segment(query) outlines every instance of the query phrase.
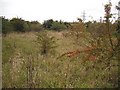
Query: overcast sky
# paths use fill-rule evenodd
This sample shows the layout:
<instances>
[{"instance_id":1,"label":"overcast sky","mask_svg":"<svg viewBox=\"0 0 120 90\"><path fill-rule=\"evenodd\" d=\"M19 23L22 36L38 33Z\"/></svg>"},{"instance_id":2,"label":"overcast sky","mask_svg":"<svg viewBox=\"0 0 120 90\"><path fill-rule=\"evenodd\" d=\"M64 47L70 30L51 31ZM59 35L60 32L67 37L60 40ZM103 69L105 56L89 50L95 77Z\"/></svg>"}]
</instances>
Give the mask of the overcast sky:
<instances>
[{"instance_id":1,"label":"overcast sky","mask_svg":"<svg viewBox=\"0 0 120 90\"><path fill-rule=\"evenodd\" d=\"M77 19L77 17L81 17L82 19L82 15L83 11L85 11L86 19L92 19L99 20L99 18L104 16L104 5L109 1L107 0L0 0L0 16L5 16L5 17L10 19L17 16L26 20L32 21L30 20L36 20L40 22L43 22L44 20L51 19L57 20L70 21L70 22L78 20ZM117 10L115 10L115 7L120 0L111 0L112 4L112 11L113 13L117 13Z\"/></svg>"}]
</instances>

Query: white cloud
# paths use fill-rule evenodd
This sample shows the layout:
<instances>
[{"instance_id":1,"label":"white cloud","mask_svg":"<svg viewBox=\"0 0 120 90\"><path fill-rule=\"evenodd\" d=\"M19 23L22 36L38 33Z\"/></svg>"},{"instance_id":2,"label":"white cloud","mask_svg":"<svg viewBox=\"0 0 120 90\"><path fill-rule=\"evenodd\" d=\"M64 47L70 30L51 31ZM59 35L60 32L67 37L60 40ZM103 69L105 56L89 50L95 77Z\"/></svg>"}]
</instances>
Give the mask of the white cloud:
<instances>
[{"instance_id":1,"label":"white cloud","mask_svg":"<svg viewBox=\"0 0 120 90\"><path fill-rule=\"evenodd\" d=\"M92 16L96 19L100 18L99 17L104 15L104 6L101 4L105 4L108 0L4 0L1 1L2 6L2 10L0 10L2 13L1 15L3 15L9 18L11 18L15 16L22 17L23 19L30 20L36 20L41 21L52 18L58 20L63 19L61 20L70 21L76 20L76 18L81 16L84 9L86 12L87 17ZM115 5L119 0L112 0L113 5L114 7ZM113 6L113 8L112 10L116 11L115 10Z\"/></svg>"}]
</instances>

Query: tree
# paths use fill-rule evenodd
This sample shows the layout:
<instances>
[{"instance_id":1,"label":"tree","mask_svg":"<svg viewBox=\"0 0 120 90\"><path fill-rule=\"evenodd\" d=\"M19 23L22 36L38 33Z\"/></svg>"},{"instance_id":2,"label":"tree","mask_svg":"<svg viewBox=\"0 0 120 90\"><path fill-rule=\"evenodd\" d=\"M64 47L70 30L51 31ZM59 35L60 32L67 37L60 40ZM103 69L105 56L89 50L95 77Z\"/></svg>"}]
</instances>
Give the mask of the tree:
<instances>
[{"instance_id":1,"label":"tree","mask_svg":"<svg viewBox=\"0 0 120 90\"><path fill-rule=\"evenodd\" d=\"M63 29L66 29L66 25L63 23L61 23L57 21L58 22L53 22L51 28L50 29L54 30L59 31Z\"/></svg>"},{"instance_id":2,"label":"tree","mask_svg":"<svg viewBox=\"0 0 120 90\"><path fill-rule=\"evenodd\" d=\"M105 10L106 14L105 12L106 23L108 34L109 39L111 46L112 50L114 50L113 43L111 38L110 29L110 22L109 18L113 17L112 16L111 12L110 14L111 10L111 7L112 5L110 1L108 5L107 3L105 6Z\"/></svg>"},{"instance_id":3,"label":"tree","mask_svg":"<svg viewBox=\"0 0 120 90\"><path fill-rule=\"evenodd\" d=\"M50 37L46 31L43 31L37 34L37 40L36 41L38 45L40 54L43 55L53 54L54 56L55 52L55 49L56 45L55 38L54 37Z\"/></svg>"},{"instance_id":4,"label":"tree","mask_svg":"<svg viewBox=\"0 0 120 90\"><path fill-rule=\"evenodd\" d=\"M2 32L6 37L6 34L12 31L13 31L13 29L12 25L8 19L5 19L5 17L2 17Z\"/></svg>"},{"instance_id":5,"label":"tree","mask_svg":"<svg viewBox=\"0 0 120 90\"><path fill-rule=\"evenodd\" d=\"M24 20L23 20L20 18L21 19L17 18L12 18L12 20L10 20L11 24L13 25L14 31L20 32L24 32L25 31L24 28Z\"/></svg>"},{"instance_id":6,"label":"tree","mask_svg":"<svg viewBox=\"0 0 120 90\"><path fill-rule=\"evenodd\" d=\"M37 21L31 21L33 22L29 22L29 26L31 31L36 31L37 32L42 30L43 28L41 24Z\"/></svg>"},{"instance_id":7,"label":"tree","mask_svg":"<svg viewBox=\"0 0 120 90\"><path fill-rule=\"evenodd\" d=\"M118 22L117 30L118 36L117 34L118 42L118 46L120 46L120 16L118 14L118 19L117 23ZM118 11L119 14L120 12L120 0L118 3L118 7L117 5L116 8Z\"/></svg>"},{"instance_id":8,"label":"tree","mask_svg":"<svg viewBox=\"0 0 120 90\"><path fill-rule=\"evenodd\" d=\"M53 21L53 19L48 19L50 20L44 21L43 26L45 28L46 28L50 29L52 25Z\"/></svg>"},{"instance_id":9,"label":"tree","mask_svg":"<svg viewBox=\"0 0 120 90\"><path fill-rule=\"evenodd\" d=\"M48 29L51 30L56 30L57 31L68 28L70 26L72 26L70 24L66 22L62 22L61 20L59 21L55 20L57 21L55 21L51 19L50 19L46 21L44 21L43 26L43 27Z\"/></svg>"}]
</instances>

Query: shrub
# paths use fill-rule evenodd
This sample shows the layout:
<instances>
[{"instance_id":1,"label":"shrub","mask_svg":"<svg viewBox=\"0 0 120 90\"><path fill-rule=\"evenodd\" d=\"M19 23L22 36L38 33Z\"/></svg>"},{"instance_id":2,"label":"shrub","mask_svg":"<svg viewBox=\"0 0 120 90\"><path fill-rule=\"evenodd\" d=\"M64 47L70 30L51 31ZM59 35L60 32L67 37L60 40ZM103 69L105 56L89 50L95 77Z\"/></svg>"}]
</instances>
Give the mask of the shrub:
<instances>
[{"instance_id":1,"label":"shrub","mask_svg":"<svg viewBox=\"0 0 120 90\"><path fill-rule=\"evenodd\" d=\"M52 30L61 31L59 30L66 29L66 27L63 23L61 24L58 22L54 22L51 27Z\"/></svg>"},{"instance_id":2,"label":"shrub","mask_svg":"<svg viewBox=\"0 0 120 90\"><path fill-rule=\"evenodd\" d=\"M48 53L55 54L55 50L53 49L57 46L55 46L55 42L54 37L49 37L46 31L43 31L37 34L37 42L39 46L39 48L41 55L48 55Z\"/></svg>"},{"instance_id":3,"label":"shrub","mask_svg":"<svg viewBox=\"0 0 120 90\"><path fill-rule=\"evenodd\" d=\"M54 30L58 31L64 29L68 28L67 27L65 23L61 21L60 22L58 21L54 21L52 19L44 21L43 26L45 28L51 30L51 29Z\"/></svg>"},{"instance_id":4,"label":"shrub","mask_svg":"<svg viewBox=\"0 0 120 90\"><path fill-rule=\"evenodd\" d=\"M2 33L5 35L10 32L14 30L13 29L12 25L8 19L2 18Z\"/></svg>"},{"instance_id":5,"label":"shrub","mask_svg":"<svg viewBox=\"0 0 120 90\"><path fill-rule=\"evenodd\" d=\"M36 22L36 24L34 20L34 22L30 22L30 30L33 31L41 31L43 29L41 24Z\"/></svg>"},{"instance_id":6,"label":"shrub","mask_svg":"<svg viewBox=\"0 0 120 90\"><path fill-rule=\"evenodd\" d=\"M50 29L52 25L53 22L55 22L51 19L44 21L43 26L45 28Z\"/></svg>"},{"instance_id":7,"label":"shrub","mask_svg":"<svg viewBox=\"0 0 120 90\"><path fill-rule=\"evenodd\" d=\"M14 31L20 32L24 32L24 19L23 21L20 17L20 19L18 18L14 18L11 20L10 21L14 29Z\"/></svg>"}]
</instances>

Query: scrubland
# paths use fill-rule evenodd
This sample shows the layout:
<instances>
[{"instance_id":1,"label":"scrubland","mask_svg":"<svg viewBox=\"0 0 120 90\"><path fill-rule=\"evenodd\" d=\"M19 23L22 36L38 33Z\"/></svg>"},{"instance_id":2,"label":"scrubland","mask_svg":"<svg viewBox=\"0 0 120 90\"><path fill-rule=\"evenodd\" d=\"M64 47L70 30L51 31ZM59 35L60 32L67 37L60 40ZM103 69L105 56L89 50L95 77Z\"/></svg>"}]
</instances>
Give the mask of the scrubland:
<instances>
[{"instance_id":1,"label":"scrubland","mask_svg":"<svg viewBox=\"0 0 120 90\"><path fill-rule=\"evenodd\" d=\"M106 29L101 25L92 25L88 27L90 28L86 28L80 24L81 25L78 24L74 25L72 29L68 29L60 31L44 30L39 32L35 32L15 33L15 32L7 34L6 36L2 38L2 73L3 81L2 79L3 88L14 88L12 87L19 88L113 88L118 87L118 64L119 49L116 47L117 43L117 39L115 35L114 36L115 28L115 27L110 28L112 29L111 33L114 50L112 50L111 45L109 41L109 37L107 35Z\"/></svg>"}]
</instances>

